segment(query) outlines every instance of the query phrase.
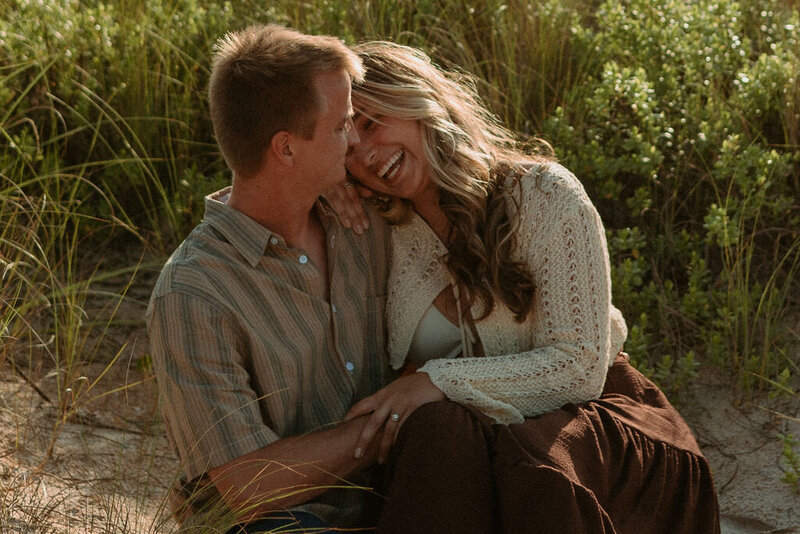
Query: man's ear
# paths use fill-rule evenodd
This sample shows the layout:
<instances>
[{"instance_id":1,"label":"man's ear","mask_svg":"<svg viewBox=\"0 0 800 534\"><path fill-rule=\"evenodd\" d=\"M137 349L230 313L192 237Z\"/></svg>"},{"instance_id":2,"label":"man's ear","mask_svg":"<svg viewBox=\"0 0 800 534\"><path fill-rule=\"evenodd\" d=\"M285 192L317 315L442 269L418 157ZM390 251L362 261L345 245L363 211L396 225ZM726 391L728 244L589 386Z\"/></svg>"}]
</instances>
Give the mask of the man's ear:
<instances>
[{"instance_id":1,"label":"man's ear","mask_svg":"<svg viewBox=\"0 0 800 534\"><path fill-rule=\"evenodd\" d=\"M270 150L277 159L285 165L289 166L293 165L294 154L293 137L288 131L280 131L273 135L270 144Z\"/></svg>"}]
</instances>

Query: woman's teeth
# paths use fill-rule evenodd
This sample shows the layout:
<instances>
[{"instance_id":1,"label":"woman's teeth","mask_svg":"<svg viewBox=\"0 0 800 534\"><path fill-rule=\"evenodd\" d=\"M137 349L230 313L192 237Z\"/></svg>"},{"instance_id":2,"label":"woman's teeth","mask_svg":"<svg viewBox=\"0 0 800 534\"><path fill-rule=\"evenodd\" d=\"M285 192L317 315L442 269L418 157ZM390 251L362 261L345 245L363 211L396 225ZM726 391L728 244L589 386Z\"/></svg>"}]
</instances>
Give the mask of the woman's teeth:
<instances>
[{"instance_id":1,"label":"woman's teeth","mask_svg":"<svg viewBox=\"0 0 800 534\"><path fill-rule=\"evenodd\" d=\"M392 167L398 162L403 155L403 150L399 151L389 159L377 173L379 177L383 179L387 179L391 177L386 175ZM394 175L394 171L390 174ZM394 169L395 172L397 169Z\"/></svg>"}]
</instances>

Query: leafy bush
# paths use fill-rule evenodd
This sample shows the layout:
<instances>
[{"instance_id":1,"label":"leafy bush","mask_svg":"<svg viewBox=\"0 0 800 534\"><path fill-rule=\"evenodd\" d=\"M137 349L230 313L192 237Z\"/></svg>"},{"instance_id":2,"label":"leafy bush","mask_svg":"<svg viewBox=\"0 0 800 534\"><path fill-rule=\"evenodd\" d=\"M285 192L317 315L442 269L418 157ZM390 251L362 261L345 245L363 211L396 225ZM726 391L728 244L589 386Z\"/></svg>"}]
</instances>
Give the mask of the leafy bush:
<instances>
[{"instance_id":1,"label":"leafy bush","mask_svg":"<svg viewBox=\"0 0 800 534\"><path fill-rule=\"evenodd\" d=\"M635 318L628 347L635 361L666 383L687 373L672 374L664 369L694 369L697 358L708 357L737 373L747 393L758 383L757 376L773 376L787 365L788 350L798 339L788 328L787 310L798 305L791 298L800 259L797 228L800 222L798 132L800 58L797 44L798 12L780 3L659 1L604 2L597 15L604 31L596 36L596 47L605 64L599 73L587 76L550 118L546 131L567 163L585 182L609 227L615 298L629 319Z\"/></svg>"},{"instance_id":2,"label":"leafy bush","mask_svg":"<svg viewBox=\"0 0 800 534\"><path fill-rule=\"evenodd\" d=\"M59 426L71 416L104 375L85 377L86 363L98 360L114 365L124 348L102 344L121 302L139 272L158 266L139 263L150 253L164 257L202 216L202 197L231 180L213 140L205 96L212 45L224 32L255 22L280 22L308 32L338 35L348 42L380 38L422 47L440 64L475 74L486 104L520 135L542 135L583 182L606 223L615 303L622 309L630 328L626 348L635 363L672 395L696 377L700 365L712 363L732 373L746 396L765 386L777 397L797 398L800 295L800 20L797 1L569 0L377 0L224 0L5 0L0 7L0 359L35 384L38 375L54 373L56 392L37 391L59 409ZM797 439L785 435L782 461L787 485L798 487ZM131 265L110 265L108 259L123 250Z\"/></svg>"},{"instance_id":3,"label":"leafy bush","mask_svg":"<svg viewBox=\"0 0 800 534\"><path fill-rule=\"evenodd\" d=\"M227 31L256 21L285 23L306 31L336 34L350 42L378 37L423 47L440 63L474 73L487 104L519 133L541 135L552 142L564 163L580 177L607 225L615 299L631 326L627 348L635 361L671 390L691 379L699 363L712 361L735 372L747 392L787 369L796 375L800 367L791 347L799 341L786 315L797 312L800 210L800 78L797 8L779 0L727 2L669 0L501 2L318 0L310 2L238 0L158 0L143 3L130 0L11 0L0 7L0 132L7 144L0 151L0 172L6 185L34 203L55 198L82 223L66 225L75 238L43 247L54 260L94 242L128 249L135 240L169 251L202 215L202 196L230 180L214 143L205 103L210 54L215 39ZM43 242L54 239L41 224L34 237ZM27 223L15 218L20 234Z\"/></svg>"}]
</instances>

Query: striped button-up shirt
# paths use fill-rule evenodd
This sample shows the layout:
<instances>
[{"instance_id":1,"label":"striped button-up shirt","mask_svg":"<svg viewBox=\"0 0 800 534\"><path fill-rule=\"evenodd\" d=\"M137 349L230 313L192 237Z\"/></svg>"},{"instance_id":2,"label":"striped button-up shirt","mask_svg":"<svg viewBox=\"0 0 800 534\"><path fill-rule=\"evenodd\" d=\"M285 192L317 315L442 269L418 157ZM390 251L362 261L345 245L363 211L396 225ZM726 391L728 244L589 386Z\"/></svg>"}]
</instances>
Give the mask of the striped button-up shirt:
<instances>
[{"instance_id":1,"label":"striped button-up shirt","mask_svg":"<svg viewBox=\"0 0 800 534\"><path fill-rule=\"evenodd\" d=\"M329 296L321 273L302 249L289 247L282 238L221 201L227 189L205 198L205 217L167 261L154 289L147 315L152 354L168 433L181 461L186 480L194 480L214 468L282 438L323 429L340 421L353 403L385 385L389 374L385 345L384 306L388 248L387 225L371 213L371 229L361 236L340 227L334 215L320 203L315 207L326 232ZM354 500L331 490L317 500L319 505L303 507L337 522L345 522Z\"/></svg>"}]
</instances>

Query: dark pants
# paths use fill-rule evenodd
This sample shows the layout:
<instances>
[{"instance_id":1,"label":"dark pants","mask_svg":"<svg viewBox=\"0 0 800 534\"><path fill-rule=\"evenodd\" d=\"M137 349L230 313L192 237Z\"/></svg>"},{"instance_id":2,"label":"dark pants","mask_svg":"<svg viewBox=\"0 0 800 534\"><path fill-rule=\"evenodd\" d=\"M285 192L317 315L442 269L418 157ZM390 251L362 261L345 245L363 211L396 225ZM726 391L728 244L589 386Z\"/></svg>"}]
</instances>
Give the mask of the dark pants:
<instances>
[{"instance_id":1,"label":"dark pants","mask_svg":"<svg viewBox=\"0 0 800 534\"><path fill-rule=\"evenodd\" d=\"M333 532L320 518L313 514L306 512L298 511L296 512L285 512L275 513L266 518L244 525L237 526L229 530L226 534L241 534L272 533L300 533L311 532L316 533Z\"/></svg>"},{"instance_id":2,"label":"dark pants","mask_svg":"<svg viewBox=\"0 0 800 534\"><path fill-rule=\"evenodd\" d=\"M719 533L718 505L711 471L687 425L658 388L637 371L622 357L618 357L608 376L602 398L577 405L569 405L518 424L497 425L478 411L447 401L420 406L404 423L387 466L385 493L387 497L379 523L380 533L629 533L633 534L668 533Z\"/></svg>"}]
</instances>

